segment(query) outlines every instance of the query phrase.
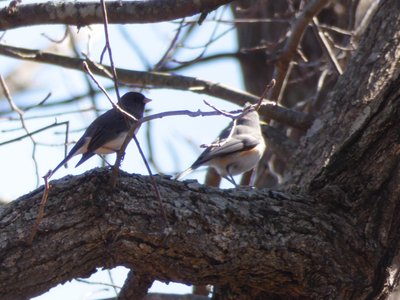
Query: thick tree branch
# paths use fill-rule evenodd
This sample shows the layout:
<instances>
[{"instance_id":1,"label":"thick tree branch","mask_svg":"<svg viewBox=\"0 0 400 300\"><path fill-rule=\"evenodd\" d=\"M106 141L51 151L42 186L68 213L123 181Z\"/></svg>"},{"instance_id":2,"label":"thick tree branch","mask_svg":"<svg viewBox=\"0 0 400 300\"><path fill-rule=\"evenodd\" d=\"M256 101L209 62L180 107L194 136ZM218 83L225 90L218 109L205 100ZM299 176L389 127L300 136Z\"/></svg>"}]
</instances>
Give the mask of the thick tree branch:
<instances>
[{"instance_id":1,"label":"thick tree branch","mask_svg":"<svg viewBox=\"0 0 400 300\"><path fill-rule=\"evenodd\" d=\"M205 94L223 99L242 106L247 102L256 103L260 98L247 92L230 88L222 84L187 76L177 75L172 75L167 73L134 71L125 69L117 68L117 75L121 83L138 85L138 86L150 88L171 88ZM92 72L98 75L108 77L110 76L110 68L87 60L69 57L41 51L15 47L0 44L0 54L3 55L20 59L55 65L65 68L83 71L83 62L87 62ZM313 121L313 117L307 114L282 107L271 102L264 104L261 110L262 115L297 128L306 129L310 127Z\"/></svg>"},{"instance_id":2,"label":"thick tree branch","mask_svg":"<svg viewBox=\"0 0 400 300\"><path fill-rule=\"evenodd\" d=\"M17 5L0 10L0 30L6 30L25 26L49 24L62 24L75 25L80 27L92 24L99 24L103 23L100 6L100 2L49 2L23 5ZM232 0L154 0L152 1L111 1L107 2L107 8L110 24L152 23L173 20L217 9L220 6L232 2Z\"/></svg>"},{"instance_id":3,"label":"thick tree branch","mask_svg":"<svg viewBox=\"0 0 400 300\"><path fill-rule=\"evenodd\" d=\"M157 179L163 198L170 228L165 228L160 209L149 178L121 173L117 190L111 190L108 184L111 171L101 170L92 170L84 175L53 181L45 214L34 242L30 247L25 243L35 219L43 189L39 189L10 204L0 207L0 299L18 299L43 293L56 284L78 277L86 277L93 273L97 267L109 268L120 265L133 267L140 273L148 274L158 280L180 282L188 284L210 284L250 286L257 291L295 296L314 295L347 295L354 286L356 280L363 294L370 283L364 275L369 265L361 245L352 242L360 239L350 220L342 216L343 210L326 211L327 204L319 205L318 199L267 190L258 191L253 189L221 190L200 185L192 181L182 183L161 178ZM340 291L335 289L338 276L344 281L340 284ZM313 253L309 249L324 249L323 253Z\"/></svg>"},{"instance_id":4,"label":"thick tree branch","mask_svg":"<svg viewBox=\"0 0 400 300\"><path fill-rule=\"evenodd\" d=\"M150 288L154 281L154 280L150 275L146 274L141 274L132 270L131 270L128 275L122 288L118 296L118 300L142 300L147 294L148 289Z\"/></svg>"}]
</instances>

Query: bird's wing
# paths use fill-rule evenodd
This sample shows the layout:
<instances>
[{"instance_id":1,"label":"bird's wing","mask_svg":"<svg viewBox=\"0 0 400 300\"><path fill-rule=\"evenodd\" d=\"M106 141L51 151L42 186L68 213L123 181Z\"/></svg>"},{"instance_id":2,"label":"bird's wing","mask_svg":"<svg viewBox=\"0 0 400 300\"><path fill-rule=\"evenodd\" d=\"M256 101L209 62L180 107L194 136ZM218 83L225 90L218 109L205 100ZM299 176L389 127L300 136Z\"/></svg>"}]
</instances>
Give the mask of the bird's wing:
<instances>
[{"instance_id":1,"label":"bird's wing","mask_svg":"<svg viewBox=\"0 0 400 300\"><path fill-rule=\"evenodd\" d=\"M116 138L123 132L129 130L129 123L127 119L120 113L114 110L111 110L102 115L91 124L87 129L86 134L90 139L87 150L87 153L92 153L102 146ZM114 121L111 125L108 118L113 114L118 116L114 117Z\"/></svg>"},{"instance_id":2,"label":"bird's wing","mask_svg":"<svg viewBox=\"0 0 400 300\"><path fill-rule=\"evenodd\" d=\"M245 134L241 135L237 135L228 139L227 141L224 140L220 141L221 146L211 146L206 149L193 164L191 168L196 168L210 160L219 157L227 155L246 150L252 149L260 143L259 139L251 135Z\"/></svg>"}]
</instances>

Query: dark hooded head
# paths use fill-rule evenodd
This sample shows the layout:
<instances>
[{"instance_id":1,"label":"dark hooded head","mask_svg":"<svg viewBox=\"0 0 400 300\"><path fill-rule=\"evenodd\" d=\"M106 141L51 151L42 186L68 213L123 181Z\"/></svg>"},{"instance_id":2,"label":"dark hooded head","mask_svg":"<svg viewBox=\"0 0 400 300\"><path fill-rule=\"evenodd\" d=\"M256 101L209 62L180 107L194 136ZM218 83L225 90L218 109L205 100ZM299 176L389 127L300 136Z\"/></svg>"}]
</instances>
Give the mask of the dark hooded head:
<instances>
[{"instance_id":1,"label":"dark hooded head","mask_svg":"<svg viewBox=\"0 0 400 300\"><path fill-rule=\"evenodd\" d=\"M139 119L143 117L144 110L145 104L150 102L151 100L147 98L142 94L137 92L128 92L122 96L118 104L121 108L125 110L136 118Z\"/></svg>"}]
</instances>

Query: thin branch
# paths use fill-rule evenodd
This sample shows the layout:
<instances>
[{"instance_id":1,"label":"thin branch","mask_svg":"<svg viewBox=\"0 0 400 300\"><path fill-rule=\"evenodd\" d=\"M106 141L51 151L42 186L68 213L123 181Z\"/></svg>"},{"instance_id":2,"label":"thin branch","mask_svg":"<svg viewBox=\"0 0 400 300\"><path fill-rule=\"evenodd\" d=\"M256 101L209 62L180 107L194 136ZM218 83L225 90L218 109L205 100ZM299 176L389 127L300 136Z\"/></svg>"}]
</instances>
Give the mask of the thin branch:
<instances>
[{"instance_id":1,"label":"thin branch","mask_svg":"<svg viewBox=\"0 0 400 300\"><path fill-rule=\"evenodd\" d=\"M151 133L152 128L152 124L151 122L147 124L146 129L145 138L146 136L147 154L147 158L148 162L152 165L156 172L156 173L160 174L164 173L160 167L157 163L155 157L155 150L151 139L153 135ZM169 152L174 156L175 151ZM172 161L177 161L177 157L175 157L176 158ZM165 145L168 147L169 144Z\"/></svg>"},{"instance_id":2,"label":"thin branch","mask_svg":"<svg viewBox=\"0 0 400 300\"><path fill-rule=\"evenodd\" d=\"M31 105L24 106L20 106L20 108L26 112L26 111L31 110L35 108L41 107L46 108L53 107L57 107L61 105L64 105L77 102L78 101L90 96L90 94L86 92L82 94L57 101L53 101L48 103L42 100L40 103ZM5 115L3 114L7 114L11 111L1 110L0 111L0 116ZM96 89L94 92L95 95L99 93L100 93L100 91ZM45 101L46 100L51 96L51 92L46 97ZM110 91L113 87L111 88L109 87L105 89Z\"/></svg>"},{"instance_id":3,"label":"thin branch","mask_svg":"<svg viewBox=\"0 0 400 300\"><path fill-rule=\"evenodd\" d=\"M352 44L357 44L360 39L361 35L363 34L370 22L375 13L378 9L379 5L382 2L379 0L373 0L367 11L361 21L359 26L355 29L351 43Z\"/></svg>"},{"instance_id":4,"label":"thin branch","mask_svg":"<svg viewBox=\"0 0 400 300\"><path fill-rule=\"evenodd\" d=\"M112 50L110 43L109 35L108 30L108 21L107 10L106 5L104 0L100 0L103 16L104 31L106 43L105 46L109 55L110 66L111 68L113 79L115 90L115 91L118 101L120 100L120 96L118 83L118 79L113 59Z\"/></svg>"},{"instance_id":5,"label":"thin branch","mask_svg":"<svg viewBox=\"0 0 400 300\"><path fill-rule=\"evenodd\" d=\"M16 112L19 116L21 124L22 127L31 140L32 144L32 159L34 163L35 167L36 179L36 184L39 185L39 167L36 158L36 142L33 137L30 133L26 125L26 123L24 117L24 111L23 111L16 105L11 96L10 92L4 79L2 75L0 75L0 84L2 87L5 96L12 110Z\"/></svg>"},{"instance_id":6,"label":"thin branch","mask_svg":"<svg viewBox=\"0 0 400 300\"><path fill-rule=\"evenodd\" d=\"M178 39L179 36L183 27L184 20L183 18L179 24L179 26L173 39L172 39L168 48L165 52L161 59L155 64L154 69L156 71L157 71L163 68L163 67L169 58L170 58L171 54L176 47Z\"/></svg>"},{"instance_id":7,"label":"thin branch","mask_svg":"<svg viewBox=\"0 0 400 300\"><path fill-rule=\"evenodd\" d=\"M111 283L95 281L86 280L81 278L75 278L74 280L78 282L79 282L90 285L100 285L104 286L111 287L114 289L121 289L121 286L116 285Z\"/></svg>"},{"instance_id":8,"label":"thin branch","mask_svg":"<svg viewBox=\"0 0 400 300\"><path fill-rule=\"evenodd\" d=\"M171 88L198 93L205 94L229 101L242 107L247 102L255 103L259 97L246 92L230 88L220 83L212 82L191 77L165 73L153 72L143 72L117 68L118 77L121 83L139 85L143 87L162 88ZM8 46L0 44L0 54L16 58L52 64L67 68L78 70L82 70L84 59L72 58L40 51ZM310 115L300 112L292 110L276 105L272 102L264 101L263 110L262 114L266 117L291 126L302 129L306 129L310 127L314 118ZM94 74L108 77L104 70L111 70L105 66L93 65L90 61L86 61Z\"/></svg>"},{"instance_id":9,"label":"thin branch","mask_svg":"<svg viewBox=\"0 0 400 300\"><path fill-rule=\"evenodd\" d=\"M313 0L308 2L301 13L292 24L289 38L287 40L282 53L278 60L276 64L275 69L273 76L276 80L276 84L269 95L271 99L277 99L282 92L283 83L287 73L289 69L290 64L295 54L303 36L304 32L314 16L318 14L322 8L329 4L331 0Z\"/></svg>"},{"instance_id":10,"label":"thin branch","mask_svg":"<svg viewBox=\"0 0 400 300\"><path fill-rule=\"evenodd\" d=\"M315 34L323 49L326 53L328 57L338 74L341 75L343 74L343 70L336 57L334 53L333 52L332 48L329 43L325 36L325 35L321 30L319 22L317 17L314 17L312 20L313 27Z\"/></svg>"},{"instance_id":11,"label":"thin branch","mask_svg":"<svg viewBox=\"0 0 400 300\"><path fill-rule=\"evenodd\" d=\"M117 105L119 104L114 103L110 96L106 90L96 79L94 75L91 71L85 60L83 63L83 65L85 70L91 78L96 84L99 88L104 94L107 98L111 104L113 108L117 110L129 118L135 121L137 121L136 117L135 117L129 113Z\"/></svg>"},{"instance_id":12,"label":"thin branch","mask_svg":"<svg viewBox=\"0 0 400 300\"><path fill-rule=\"evenodd\" d=\"M259 110L261 106L263 101L266 97L269 91L275 86L276 82L275 78L274 80L273 78L270 83L266 85L265 89L264 90L259 99L258 103L254 106L255 110Z\"/></svg>"},{"instance_id":13,"label":"thin branch","mask_svg":"<svg viewBox=\"0 0 400 300\"><path fill-rule=\"evenodd\" d=\"M118 291L116 285L115 285L113 277L110 270L108 268L107 273L109 278L113 289L116 296L118 296Z\"/></svg>"},{"instance_id":14,"label":"thin branch","mask_svg":"<svg viewBox=\"0 0 400 300\"><path fill-rule=\"evenodd\" d=\"M45 33L41 33L41 35L53 43L60 44L66 39L69 33L68 26L65 26L66 28L63 35L60 39L55 39L51 37Z\"/></svg>"},{"instance_id":15,"label":"thin branch","mask_svg":"<svg viewBox=\"0 0 400 300\"><path fill-rule=\"evenodd\" d=\"M65 125L68 127L69 122L67 120L66 122L56 123L49 125L34 131L32 131L26 134L10 140L4 141L6 142L1 142L0 145L1 146L15 142L19 141L25 138L30 137L36 134L56 126Z\"/></svg>"},{"instance_id":16,"label":"thin branch","mask_svg":"<svg viewBox=\"0 0 400 300\"><path fill-rule=\"evenodd\" d=\"M238 52L223 52L206 56L204 56L194 61L194 60L189 61L185 62L178 61L172 61L178 63L180 63L172 66L172 64L164 66L164 67L160 69L160 71L167 72L172 72L181 70L203 62L209 62L215 60L230 58L236 59L239 61L244 60L246 57L242 51Z\"/></svg>"},{"instance_id":17,"label":"thin branch","mask_svg":"<svg viewBox=\"0 0 400 300\"><path fill-rule=\"evenodd\" d=\"M39 226L44 214L44 211L45 205L47 201L50 188L50 186L48 180L52 173L50 169L45 176L43 178L45 183L44 186L44 190L40 204L39 211L37 215L36 220L31 232L30 236L28 240L28 244L31 245L36 234Z\"/></svg>"},{"instance_id":18,"label":"thin branch","mask_svg":"<svg viewBox=\"0 0 400 300\"><path fill-rule=\"evenodd\" d=\"M102 110L99 110L94 107L89 107L87 108L86 108L70 110L64 112L52 113L39 115L35 115L28 117L24 117L25 121L29 120L42 119L54 117L63 116L70 114L82 113L91 111L98 112ZM11 117L0 117L0 119L5 120L12 122L16 121L20 121L19 118L13 117L9 116ZM15 128L17 129L12 129L2 130L2 132L3 132L19 130L22 128Z\"/></svg>"},{"instance_id":19,"label":"thin branch","mask_svg":"<svg viewBox=\"0 0 400 300\"><path fill-rule=\"evenodd\" d=\"M93 107L96 108L97 106L95 94L96 96L96 94L95 90L91 82L88 77L83 74L83 77L86 83L88 90L87 94L90 98ZM71 47L76 57L78 58L82 55L78 48L73 32L68 25L66 27L69 37L69 41L71 45ZM100 116L97 110L95 110L95 111L96 116Z\"/></svg>"},{"instance_id":20,"label":"thin branch","mask_svg":"<svg viewBox=\"0 0 400 300\"><path fill-rule=\"evenodd\" d=\"M232 126L229 134L227 138L221 141L215 142L217 143L205 144L201 144L200 146L201 148L216 147L221 147L227 143L232 137L237 125L237 118L235 118L232 122Z\"/></svg>"},{"instance_id":21,"label":"thin branch","mask_svg":"<svg viewBox=\"0 0 400 300\"><path fill-rule=\"evenodd\" d=\"M235 114L230 113L220 109L206 101L207 100L203 100L204 103L211 108L217 112L221 115L234 119L236 119L236 118Z\"/></svg>"},{"instance_id":22,"label":"thin branch","mask_svg":"<svg viewBox=\"0 0 400 300\"><path fill-rule=\"evenodd\" d=\"M228 29L217 35L217 31L220 25L218 22L213 29L207 42L197 47L189 47L187 46L183 47L183 46L180 48L191 49L196 49L200 48L202 49L201 53L194 58L188 61L182 61L174 60L175 63L187 65L185 64L192 64L202 59L207 50L209 46L219 39L225 36L226 34L235 29L235 27L232 27ZM221 12L221 18L223 13L224 12Z\"/></svg>"},{"instance_id":23,"label":"thin branch","mask_svg":"<svg viewBox=\"0 0 400 300\"><path fill-rule=\"evenodd\" d=\"M282 82L280 92L277 99L275 99L275 102L278 103L282 103L283 95L286 88L295 63L292 60L289 64L285 74L285 76Z\"/></svg>"},{"instance_id":24,"label":"thin branch","mask_svg":"<svg viewBox=\"0 0 400 300\"><path fill-rule=\"evenodd\" d=\"M242 24L247 25L247 24L268 23L290 23L290 19L288 17L287 19L283 18L247 18L244 19L236 18L233 20L219 19L211 18L213 19L208 19L203 21L202 24L207 23L212 23L216 22L224 24L231 24L235 25ZM192 21L190 20L185 22L185 24L196 24L199 22L196 20Z\"/></svg>"}]
</instances>

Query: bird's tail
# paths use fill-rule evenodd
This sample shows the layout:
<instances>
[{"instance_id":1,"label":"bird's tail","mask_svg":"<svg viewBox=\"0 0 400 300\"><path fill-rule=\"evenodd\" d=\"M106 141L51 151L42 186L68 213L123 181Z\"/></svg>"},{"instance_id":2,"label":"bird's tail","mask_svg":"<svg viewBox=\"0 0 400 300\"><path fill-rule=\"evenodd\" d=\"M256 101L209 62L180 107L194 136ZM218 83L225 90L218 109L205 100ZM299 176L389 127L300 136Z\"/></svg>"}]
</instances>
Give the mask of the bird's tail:
<instances>
[{"instance_id":1,"label":"bird's tail","mask_svg":"<svg viewBox=\"0 0 400 300\"><path fill-rule=\"evenodd\" d=\"M58 169L64 165L70 160L73 155L74 154L69 153L53 170L51 170L51 175L49 176L52 176Z\"/></svg>"},{"instance_id":2,"label":"bird's tail","mask_svg":"<svg viewBox=\"0 0 400 300\"><path fill-rule=\"evenodd\" d=\"M189 168L182 172L178 174L175 178L175 180L179 180L181 179L190 173L194 170L192 167L189 167Z\"/></svg>"}]
</instances>

